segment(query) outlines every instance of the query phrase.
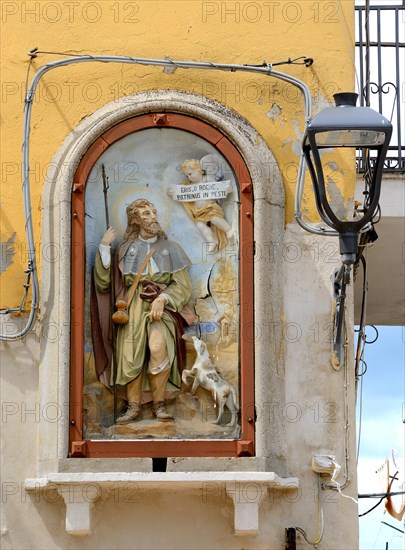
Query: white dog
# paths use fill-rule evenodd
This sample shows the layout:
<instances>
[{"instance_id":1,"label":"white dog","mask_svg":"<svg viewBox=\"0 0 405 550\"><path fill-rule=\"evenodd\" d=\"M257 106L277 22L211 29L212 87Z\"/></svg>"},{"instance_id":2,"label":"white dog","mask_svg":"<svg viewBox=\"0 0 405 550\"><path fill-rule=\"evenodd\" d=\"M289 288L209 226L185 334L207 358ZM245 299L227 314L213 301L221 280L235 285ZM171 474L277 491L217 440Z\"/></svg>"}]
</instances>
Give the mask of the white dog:
<instances>
[{"instance_id":1,"label":"white dog","mask_svg":"<svg viewBox=\"0 0 405 550\"><path fill-rule=\"evenodd\" d=\"M236 393L233 385L225 381L217 371L211 362L206 344L201 340L195 337L190 337L183 335L184 340L192 342L197 353L197 357L192 368L183 370L182 375L183 382L187 385L192 384L190 395L194 395L199 386L211 392L214 402L214 407L218 406L218 415L213 424L220 424L224 411L225 404L232 414L231 421L226 425L231 426L235 424L238 408L236 402Z\"/></svg>"}]
</instances>

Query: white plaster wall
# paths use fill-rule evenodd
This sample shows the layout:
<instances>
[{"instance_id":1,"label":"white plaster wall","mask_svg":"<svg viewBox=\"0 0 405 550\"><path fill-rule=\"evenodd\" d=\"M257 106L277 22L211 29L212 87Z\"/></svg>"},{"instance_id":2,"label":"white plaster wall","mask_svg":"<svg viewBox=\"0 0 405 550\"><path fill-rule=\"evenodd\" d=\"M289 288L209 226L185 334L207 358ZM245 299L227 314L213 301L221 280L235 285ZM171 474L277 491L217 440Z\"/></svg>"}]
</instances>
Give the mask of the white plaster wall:
<instances>
[{"instance_id":1,"label":"white plaster wall","mask_svg":"<svg viewBox=\"0 0 405 550\"><path fill-rule=\"evenodd\" d=\"M38 393L39 365L39 343L38 330L29 334L20 342L4 342L1 346L1 384L0 388L1 404L1 492L0 547L5 548L23 548L25 540L27 549L32 542L36 522L32 520L38 516L34 505L24 489L24 478L37 475L37 455L39 422L46 411L41 410ZM2 330L7 330L7 325L14 332L15 322L1 315ZM51 517L56 511L50 510Z\"/></svg>"},{"instance_id":2,"label":"white plaster wall","mask_svg":"<svg viewBox=\"0 0 405 550\"><path fill-rule=\"evenodd\" d=\"M27 494L22 487L23 480L36 475L38 424L46 412L40 409L38 390L39 342L30 334L23 343L5 343L2 364L2 398L3 402L2 435L3 448L2 479L3 516L2 521L2 549L27 548L185 548L283 548L284 528L298 525L305 529L309 537L315 538L317 531L316 477L309 468L312 451L325 448L335 451L340 464L344 465L345 434L344 399L344 371L335 372L331 366L327 328L331 318L331 274L335 266L331 253L336 241L306 235L294 225L286 229L284 247L272 246L282 254L285 291L284 322L279 326L275 320L275 342L265 338L256 344L266 353L276 354L279 359L285 354L285 397L275 395L271 388L263 388L272 419L282 423L284 432L280 434L287 450L284 458L290 475L300 477L300 490L280 493L270 490L260 506L260 533L256 536L238 537L233 534L233 505L222 484L208 490L150 491L131 485L104 492L94 506L92 535L76 538L64 531L65 505L57 492ZM325 534L318 548L341 549L357 548L357 507L351 500L342 498L335 492L327 491L324 507L325 519ZM350 484L344 489L344 493L356 496L354 461L353 378L350 374L348 392L350 416L349 425ZM298 534L297 548L308 548L306 544ZM337 409L325 409L326 403L336 403ZM81 468L78 458L71 469ZM348 369L352 374L352 362L349 358ZM314 328L319 323L319 336ZM277 338L284 334L284 342ZM112 469L112 462L105 468ZM256 462L256 469L263 467Z\"/></svg>"},{"instance_id":3,"label":"white plaster wall","mask_svg":"<svg viewBox=\"0 0 405 550\"><path fill-rule=\"evenodd\" d=\"M316 538L318 526L317 489L317 475L311 471L312 454L320 450L331 450L343 470L337 481L342 484L349 478L343 493L357 499L357 482L355 452L355 395L353 349L353 282L348 288L348 297L346 317L347 327L347 361L338 372L333 369L331 359L331 329L333 306L332 275L336 267L340 267L340 259L338 239L319 237L303 232L295 223L286 227L284 253L285 293L285 328L284 332L286 375L286 405L275 408L275 414L281 414L285 420L290 474L299 476L301 496L293 506L296 525L303 527L312 541ZM358 519L357 504L350 499L341 497L336 491L329 489L324 492L325 533L320 547L339 549L356 548L358 544Z\"/></svg>"},{"instance_id":4,"label":"white plaster wall","mask_svg":"<svg viewBox=\"0 0 405 550\"><path fill-rule=\"evenodd\" d=\"M284 526L291 523L294 506L289 503L281 517L283 503L276 501L272 502L272 497L262 503L260 518L262 529L258 536L237 537L233 533L232 525L233 519L231 500L227 497L222 498L219 488L218 495L209 497L205 502L199 492L186 493L180 491L157 493L140 492L137 496L139 502L133 503L114 501L114 495L103 496L95 505L93 522L94 534L86 537L73 537L65 533L63 524L64 504L59 501L57 495L47 495L48 503L43 497L36 503L34 497L28 497L26 503L18 503L16 522L10 523L10 532L3 536L2 545L4 549L28 548L65 549L112 549L190 549L279 549L283 548ZM329 546L329 548L339 548L339 546Z\"/></svg>"}]
</instances>

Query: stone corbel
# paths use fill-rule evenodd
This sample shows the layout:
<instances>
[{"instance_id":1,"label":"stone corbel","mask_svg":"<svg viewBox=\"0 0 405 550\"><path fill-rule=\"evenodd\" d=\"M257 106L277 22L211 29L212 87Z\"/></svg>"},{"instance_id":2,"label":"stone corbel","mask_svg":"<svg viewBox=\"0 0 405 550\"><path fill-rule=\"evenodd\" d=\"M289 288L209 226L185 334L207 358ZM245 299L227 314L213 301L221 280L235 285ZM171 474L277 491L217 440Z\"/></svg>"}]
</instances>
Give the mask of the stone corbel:
<instances>
[{"instance_id":1,"label":"stone corbel","mask_svg":"<svg viewBox=\"0 0 405 550\"><path fill-rule=\"evenodd\" d=\"M223 493L224 489L233 502L234 510L234 531L236 535L256 535L259 531L259 514L260 504L267 495L269 489L285 491L296 490L299 486L298 478L281 478L272 472L222 472L214 471L212 472L169 472L165 473L151 472L72 473L55 473L43 478L25 480L25 489L30 492L56 489L66 503L66 531L70 534L80 536L91 534L92 530L91 520L93 503L100 498L103 489L120 486L124 488L130 483L135 484L139 488L162 491L169 490L200 490L204 498L215 497Z\"/></svg>"},{"instance_id":2,"label":"stone corbel","mask_svg":"<svg viewBox=\"0 0 405 550\"><path fill-rule=\"evenodd\" d=\"M267 494L268 487L262 485L258 485L250 483L227 483L225 486L228 496L232 499L234 507L234 530L236 535L254 535L258 533L259 529L259 511L261 502Z\"/></svg>"},{"instance_id":3,"label":"stone corbel","mask_svg":"<svg viewBox=\"0 0 405 550\"><path fill-rule=\"evenodd\" d=\"M64 500L66 507L66 511L65 528L67 533L78 536L88 535L92 533L92 508L94 503L100 496L100 492L97 486L86 486L79 484L69 484L65 485L56 485L57 491Z\"/></svg>"}]
</instances>

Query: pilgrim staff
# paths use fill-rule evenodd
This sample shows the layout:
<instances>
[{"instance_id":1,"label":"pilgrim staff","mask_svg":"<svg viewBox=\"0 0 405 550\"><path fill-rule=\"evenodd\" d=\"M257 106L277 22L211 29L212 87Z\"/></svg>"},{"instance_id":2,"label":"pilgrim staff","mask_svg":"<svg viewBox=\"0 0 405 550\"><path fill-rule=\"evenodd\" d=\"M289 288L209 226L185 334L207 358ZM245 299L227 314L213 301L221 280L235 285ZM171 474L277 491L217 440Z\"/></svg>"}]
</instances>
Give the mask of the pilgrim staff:
<instances>
[{"instance_id":1,"label":"pilgrim staff","mask_svg":"<svg viewBox=\"0 0 405 550\"><path fill-rule=\"evenodd\" d=\"M116 330L115 323L112 323L112 369L113 391L114 424L116 423L117 417L117 397L116 374ZM106 229L108 230L110 226L109 216L108 201L107 195L109 187L108 178L106 175L104 163L102 166L102 173L103 187L104 201L106 224ZM112 255L113 253L111 250L110 275L110 280L111 290L110 294L111 298L110 302L111 306L111 315L113 315L115 308L115 297L114 274L114 264Z\"/></svg>"}]
</instances>

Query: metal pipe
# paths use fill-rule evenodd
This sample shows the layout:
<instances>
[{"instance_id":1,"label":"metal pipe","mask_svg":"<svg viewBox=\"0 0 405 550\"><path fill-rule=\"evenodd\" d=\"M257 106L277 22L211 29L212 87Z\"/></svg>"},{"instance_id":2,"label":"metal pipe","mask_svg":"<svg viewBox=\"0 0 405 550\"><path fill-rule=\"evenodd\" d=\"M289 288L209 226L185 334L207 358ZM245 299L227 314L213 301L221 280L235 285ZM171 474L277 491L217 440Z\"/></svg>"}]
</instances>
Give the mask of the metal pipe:
<instances>
[{"instance_id":1,"label":"metal pipe","mask_svg":"<svg viewBox=\"0 0 405 550\"><path fill-rule=\"evenodd\" d=\"M365 44L363 41L362 15L362 11L358 10L358 14L359 20L358 24L359 36L359 55L360 77L360 88L359 92L360 100L360 106L364 106L364 70L363 65L364 67L363 52L363 47Z\"/></svg>"},{"instance_id":2,"label":"metal pipe","mask_svg":"<svg viewBox=\"0 0 405 550\"><path fill-rule=\"evenodd\" d=\"M377 8L377 55L378 77L378 89L379 93L378 96L379 112L382 113L382 69L381 46L381 13ZM369 48L372 46L369 42Z\"/></svg>"},{"instance_id":3,"label":"metal pipe","mask_svg":"<svg viewBox=\"0 0 405 550\"><path fill-rule=\"evenodd\" d=\"M401 152L402 148L401 141L401 91L400 74L399 51L399 9L395 9L395 49L396 71L396 92L397 96L396 100L397 118L397 142L398 166L400 169L401 163Z\"/></svg>"},{"instance_id":4,"label":"metal pipe","mask_svg":"<svg viewBox=\"0 0 405 550\"><path fill-rule=\"evenodd\" d=\"M369 22L370 14L370 0L366 0L365 7L365 38L366 42L365 55L365 68L366 72L365 95L365 104L368 108L370 105L370 83L371 85L370 78L370 20Z\"/></svg>"}]
</instances>

